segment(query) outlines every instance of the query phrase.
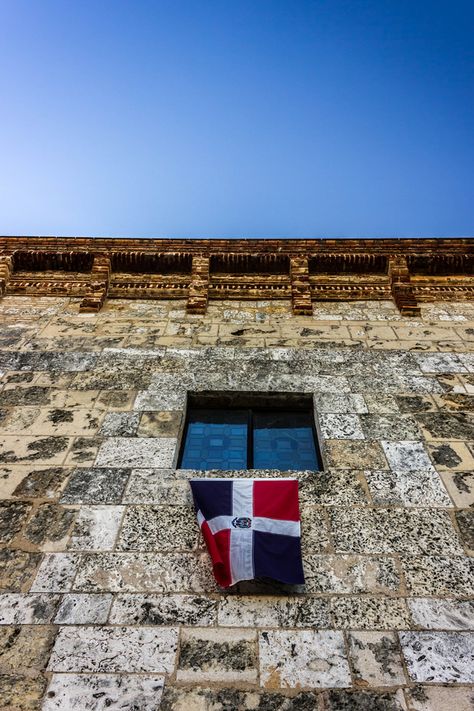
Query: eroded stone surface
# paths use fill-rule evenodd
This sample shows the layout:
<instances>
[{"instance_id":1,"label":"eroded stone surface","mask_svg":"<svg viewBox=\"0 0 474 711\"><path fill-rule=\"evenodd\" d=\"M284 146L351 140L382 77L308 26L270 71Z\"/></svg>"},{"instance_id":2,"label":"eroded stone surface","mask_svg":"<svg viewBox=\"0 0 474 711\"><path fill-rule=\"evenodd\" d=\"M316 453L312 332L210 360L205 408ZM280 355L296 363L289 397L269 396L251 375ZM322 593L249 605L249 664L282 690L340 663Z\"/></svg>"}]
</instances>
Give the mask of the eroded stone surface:
<instances>
[{"instance_id":1,"label":"eroded stone surface","mask_svg":"<svg viewBox=\"0 0 474 711\"><path fill-rule=\"evenodd\" d=\"M112 594L85 594L75 593L64 595L54 620L55 624L102 624L106 623L109 612L112 602Z\"/></svg>"},{"instance_id":2,"label":"eroded stone surface","mask_svg":"<svg viewBox=\"0 0 474 711\"><path fill-rule=\"evenodd\" d=\"M419 556L421 557L403 556L401 560L402 568L406 582L408 592L413 595L440 595L455 596L474 595L474 559L467 557Z\"/></svg>"},{"instance_id":3,"label":"eroded stone surface","mask_svg":"<svg viewBox=\"0 0 474 711\"><path fill-rule=\"evenodd\" d=\"M197 544L199 532L194 511L190 507L168 506L136 506L128 508L126 512L117 546L117 550L137 550L148 551L166 549L193 549Z\"/></svg>"},{"instance_id":4,"label":"eroded stone surface","mask_svg":"<svg viewBox=\"0 0 474 711\"><path fill-rule=\"evenodd\" d=\"M262 631L259 636L260 668L260 684L268 689L275 689L301 686L313 688L330 687L342 687L350 685L349 668L345 653L343 636L341 632L304 630L292 632L280 631Z\"/></svg>"},{"instance_id":5,"label":"eroded stone surface","mask_svg":"<svg viewBox=\"0 0 474 711\"><path fill-rule=\"evenodd\" d=\"M459 529L462 542L465 547L474 551L474 510L464 510L456 512L456 521Z\"/></svg>"},{"instance_id":6,"label":"eroded stone surface","mask_svg":"<svg viewBox=\"0 0 474 711\"><path fill-rule=\"evenodd\" d=\"M50 623L57 607L59 600L59 596L55 595L41 594L24 594L13 593L0 595L0 625L6 625L29 624L46 624Z\"/></svg>"},{"instance_id":7,"label":"eroded stone surface","mask_svg":"<svg viewBox=\"0 0 474 711\"><path fill-rule=\"evenodd\" d=\"M42 707L42 711L99 711L107 709L119 709L147 711L155 711L159 707L164 681L163 677L150 675L144 676L121 674L80 675L76 674L53 674Z\"/></svg>"},{"instance_id":8,"label":"eroded stone surface","mask_svg":"<svg viewBox=\"0 0 474 711\"><path fill-rule=\"evenodd\" d=\"M124 506L87 506L80 509L75 526L72 532L71 539L68 547L72 550L111 550L115 544L122 519L124 510Z\"/></svg>"},{"instance_id":9,"label":"eroded stone surface","mask_svg":"<svg viewBox=\"0 0 474 711\"><path fill-rule=\"evenodd\" d=\"M116 597L110 617L110 623L116 624L169 625L173 624L206 626L215 624L217 616L217 601L211 598L194 595L136 595L120 595Z\"/></svg>"},{"instance_id":10,"label":"eroded stone surface","mask_svg":"<svg viewBox=\"0 0 474 711\"><path fill-rule=\"evenodd\" d=\"M100 553L83 555L75 581L75 590L87 592L194 592L215 592L218 588L213 578L207 554L203 553L199 557L188 553Z\"/></svg>"},{"instance_id":11,"label":"eroded stone surface","mask_svg":"<svg viewBox=\"0 0 474 711\"><path fill-rule=\"evenodd\" d=\"M255 682L257 678L257 665L256 632L249 630L203 629L195 630L182 630L181 638L177 677L177 681L196 681L203 682L216 681L227 682L231 681L248 682Z\"/></svg>"},{"instance_id":12,"label":"eroded stone surface","mask_svg":"<svg viewBox=\"0 0 474 711\"><path fill-rule=\"evenodd\" d=\"M219 603L218 624L222 626L241 627L295 627L328 628L332 626L329 610L329 604L326 599L301 597L285 597L281 598L262 596L235 596L229 595Z\"/></svg>"},{"instance_id":13,"label":"eroded stone surface","mask_svg":"<svg viewBox=\"0 0 474 711\"><path fill-rule=\"evenodd\" d=\"M43 675L39 674L33 677L14 673L8 674L0 674L0 699L2 699L2 711L37 711L47 685L47 680Z\"/></svg>"},{"instance_id":14,"label":"eroded stone surface","mask_svg":"<svg viewBox=\"0 0 474 711\"><path fill-rule=\"evenodd\" d=\"M130 473L130 469L92 468L78 468L73 472L63 493L61 500L63 503L74 504L84 503L89 504L111 504L120 502L124 489Z\"/></svg>"},{"instance_id":15,"label":"eroded stone surface","mask_svg":"<svg viewBox=\"0 0 474 711\"><path fill-rule=\"evenodd\" d=\"M25 551L12 549L2 549L0 552L0 591L5 592L18 592L27 588L41 559L41 555L37 553L30 553Z\"/></svg>"},{"instance_id":16,"label":"eroded stone surface","mask_svg":"<svg viewBox=\"0 0 474 711\"><path fill-rule=\"evenodd\" d=\"M348 636L348 641L352 666L355 677L358 682L371 686L388 686L401 685L405 683L405 677L402 664L399 643L395 635L387 632L351 632Z\"/></svg>"},{"instance_id":17,"label":"eroded stone surface","mask_svg":"<svg viewBox=\"0 0 474 711\"><path fill-rule=\"evenodd\" d=\"M306 585L306 590L311 593L391 593L398 590L400 586L400 578L395 560L390 557L385 557L350 555L306 555L303 560Z\"/></svg>"},{"instance_id":18,"label":"eroded stone surface","mask_svg":"<svg viewBox=\"0 0 474 711\"><path fill-rule=\"evenodd\" d=\"M135 467L139 468L160 467L168 467L172 466L178 440L174 438L143 438L113 437L104 441L99 450L95 464L100 467Z\"/></svg>"},{"instance_id":19,"label":"eroded stone surface","mask_svg":"<svg viewBox=\"0 0 474 711\"><path fill-rule=\"evenodd\" d=\"M447 682L474 683L474 634L457 632L402 632L399 637L410 677L417 682L435 682L442 683Z\"/></svg>"},{"instance_id":20,"label":"eroded stone surface","mask_svg":"<svg viewBox=\"0 0 474 711\"><path fill-rule=\"evenodd\" d=\"M25 522L31 509L31 505L23 502L5 501L0 501L0 543L9 543L20 530Z\"/></svg>"},{"instance_id":21,"label":"eroded stone surface","mask_svg":"<svg viewBox=\"0 0 474 711\"><path fill-rule=\"evenodd\" d=\"M35 578L31 587L31 592L66 592L70 590L77 569L78 559L74 554L64 553L49 553L44 556Z\"/></svg>"},{"instance_id":22,"label":"eroded stone surface","mask_svg":"<svg viewBox=\"0 0 474 711\"><path fill-rule=\"evenodd\" d=\"M330 512L331 530L336 550L342 553L403 553L411 555L446 554L462 555L463 551L448 514L443 511L414 509L352 509L332 508Z\"/></svg>"},{"instance_id":23,"label":"eroded stone surface","mask_svg":"<svg viewBox=\"0 0 474 711\"><path fill-rule=\"evenodd\" d=\"M36 545L42 550L60 550L64 548L71 527L75 517L75 511L68 509L56 504L41 504L30 519L24 531L24 536L27 540Z\"/></svg>"},{"instance_id":24,"label":"eroded stone surface","mask_svg":"<svg viewBox=\"0 0 474 711\"><path fill-rule=\"evenodd\" d=\"M100 434L105 437L131 437L136 436L140 417L138 413L118 412L114 412L106 415L102 423L100 430Z\"/></svg>"},{"instance_id":25,"label":"eroded stone surface","mask_svg":"<svg viewBox=\"0 0 474 711\"><path fill-rule=\"evenodd\" d=\"M20 627L12 626L0 626L0 674L17 674L20 668L26 676L34 677L37 673L45 668L55 635L55 628L44 625L25 626Z\"/></svg>"},{"instance_id":26,"label":"eroded stone surface","mask_svg":"<svg viewBox=\"0 0 474 711\"><path fill-rule=\"evenodd\" d=\"M399 472L389 471L369 471L365 473L371 495L375 504L384 505L393 505L417 507L450 507L452 503L440 477L434 470L422 471Z\"/></svg>"},{"instance_id":27,"label":"eroded stone surface","mask_svg":"<svg viewBox=\"0 0 474 711\"><path fill-rule=\"evenodd\" d=\"M432 464L424 448L422 443L414 441L401 441L397 442L387 441L382 441L382 446L391 469L396 472L406 472L428 470L432 468Z\"/></svg>"},{"instance_id":28,"label":"eroded stone surface","mask_svg":"<svg viewBox=\"0 0 474 711\"><path fill-rule=\"evenodd\" d=\"M159 711L188 711L192 709L198 711L255 711L319 711L320 707L319 695L310 691L298 692L291 696L287 696L283 693L257 690L247 691L236 688L176 688L166 684Z\"/></svg>"},{"instance_id":29,"label":"eroded stone surface","mask_svg":"<svg viewBox=\"0 0 474 711\"><path fill-rule=\"evenodd\" d=\"M474 707L474 689L462 687L458 688L451 685L444 686L418 685L406 690L406 694L409 704L410 711L443 711L443 709L455 708L458 711L471 711Z\"/></svg>"},{"instance_id":30,"label":"eroded stone surface","mask_svg":"<svg viewBox=\"0 0 474 711\"><path fill-rule=\"evenodd\" d=\"M56 638L48 665L49 670L57 672L139 672L170 673L174 666L178 637L177 630L170 628L159 630L148 628L116 627L70 626L61 628Z\"/></svg>"},{"instance_id":31,"label":"eroded stone surface","mask_svg":"<svg viewBox=\"0 0 474 711\"><path fill-rule=\"evenodd\" d=\"M333 690L325 693L323 697L324 709L330 711L406 711L406 706L402 691L392 692L364 691Z\"/></svg>"},{"instance_id":32,"label":"eroded stone surface","mask_svg":"<svg viewBox=\"0 0 474 711\"><path fill-rule=\"evenodd\" d=\"M474 629L474 601L462 601L446 599L424 598L414 598L416 599L407 600L413 621L419 627L426 629L451 630L467 630Z\"/></svg>"},{"instance_id":33,"label":"eroded stone surface","mask_svg":"<svg viewBox=\"0 0 474 711\"><path fill-rule=\"evenodd\" d=\"M405 600L401 599L384 597L362 597L349 597L333 598L330 602L335 629L373 629L377 630L404 629L410 626L410 619Z\"/></svg>"}]
</instances>

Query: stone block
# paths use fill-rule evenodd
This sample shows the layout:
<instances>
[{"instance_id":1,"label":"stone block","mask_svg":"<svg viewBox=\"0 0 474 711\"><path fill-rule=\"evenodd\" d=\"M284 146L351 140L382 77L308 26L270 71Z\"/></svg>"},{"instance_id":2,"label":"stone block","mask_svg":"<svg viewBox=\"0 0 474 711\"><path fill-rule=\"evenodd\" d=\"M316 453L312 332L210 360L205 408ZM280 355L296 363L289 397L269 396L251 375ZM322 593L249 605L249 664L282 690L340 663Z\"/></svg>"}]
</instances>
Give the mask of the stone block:
<instances>
[{"instance_id":1,"label":"stone block","mask_svg":"<svg viewBox=\"0 0 474 711\"><path fill-rule=\"evenodd\" d=\"M422 471L399 472L389 471L369 471L365 473L370 492L374 503L378 505L414 507L449 507L453 505L439 476L434 470Z\"/></svg>"},{"instance_id":2,"label":"stone block","mask_svg":"<svg viewBox=\"0 0 474 711\"><path fill-rule=\"evenodd\" d=\"M198 630L184 629L181 636L180 650L177 674L177 680L184 682L240 682L255 683L257 679L257 637L255 631L231 629L202 629Z\"/></svg>"},{"instance_id":3,"label":"stone block","mask_svg":"<svg viewBox=\"0 0 474 711\"><path fill-rule=\"evenodd\" d=\"M218 624L224 627L261 627L270 628L295 627L328 628L332 626L329 611L329 603L326 599L302 596L298 597L242 596L228 595L222 598L219 603Z\"/></svg>"},{"instance_id":4,"label":"stone block","mask_svg":"<svg viewBox=\"0 0 474 711\"><path fill-rule=\"evenodd\" d=\"M78 557L72 553L48 553L44 557L31 587L31 592L49 592L53 593L68 592L70 589L77 569L78 561Z\"/></svg>"},{"instance_id":5,"label":"stone block","mask_svg":"<svg viewBox=\"0 0 474 711\"><path fill-rule=\"evenodd\" d=\"M141 676L124 674L63 674L53 674L42 707L42 711L96 711L109 708L136 709L143 711L155 711L159 706L163 690L164 681L163 677L152 675Z\"/></svg>"},{"instance_id":6,"label":"stone block","mask_svg":"<svg viewBox=\"0 0 474 711\"><path fill-rule=\"evenodd\" d=\"M190 507L170 506L144 506L127 507L116 549L125 551L132 550L149 551L167 549L192 549L197 546L199 531L194 511Z\"/></svg>"},{"instance_id":7,"label":"stone block","mask_svg":"<svg viewBox=\"0 0 474 711\"><path fill-rule=\"evenodd\" d=\"M398 639L393 633L387 632L360 631L351 632L347 635L351 663L356 684L379 687L402 685L406 682L401 659L401 654Z\"/></svg>"},{"instance_id":8,"label":"stone block","mask_svg":"<svg viewBox=\"0 0 474 711\"><path fill-rule=\"evenodd\" d=\"M402 568L407 588L409 594L419 596L428 595L462 597L468 595L474 595L474 559L466 556L427 556L414 557L410 556L402 556L401 561Z\"/></svg>"},{"instance_id":9,"label":"stone block","mask_svg":"<svg viewBox=\"0 0 474 711\"><path fill-rule=\"evenodd\" d=\"M400 578L397 566L394 559L386 556L382 557L354 555L305 555L303 560L306 586L306 591L310 593L392 593L398 591L400 586Z\"/></svg>"},{"instance_id":10,"label":"stone block","mask_svg":"<svg viewBox=\"0 0 474 711\"><path fill-rule=\"evenodd\" d=\"M463 632L402 632L399 636L409 675L414 682L454 683L474 684L474 634Z\"/></svg>"},{"instance_id":11,"label":"stone block","mask_svg":"<svg viewBox=\"0 0 474 711\"><path fill-rule=\"evenodd\" d=\"M454 555L462 555L463 551L448 513L440 510L407 509L370 509L366 508L352 509L336 507L329 510L330 526L336 552L343 553L376 554L387 553L403 553L409 555L449 554Z\"/></svg>"},{"instance_id":12,"label":"stone block","mask_svg":"<svg viewBox=\"0 0 474 711\"><path fill-rule=\"evenodd\" d=\"M118 534L124 511L124 506L83 506L79 511L76 523L72 533L70 542L68 546L70 550L111 550L114 546Z\"/></svg>"},{"instance_id":13,"label":"stone block","mask_svg":"<svg viewBox=\"0 0 474 711\"><path fill-rule=\"evenodd\" d=\"M413 441L382 441L381 443L386 457L392 471L405 472L427 470L431 469L432 465L428 455L421 442ZM376 467L367 467L370 468L378 468Z\"/></svg>"},{"instance_id":14,"label":"stone block","mask_svg":"<svg viewBox=\"0 0 474 711\"><path fill-rule=\"evenodd\" d=\"M55 672L92 672L117 673L124 672L147 673L171 673L174 669L178 638L177 629L169 628L159 630L142 627L115 627L71 626L60 628L48 664L48 670Z\"/></svg>"},{"instance_id":15,"label":"stone block","mask_svg":"<svg viewBox=\"0 0 474 711\"><path fill-rule=\"evenodd\" d=\"M474 602L449 599L423 598L414 598L408 600L408 604L413 621L417 627L424 629L461 631L466 630L474 630Z\"/></svg>"},{"instance_id":16,"label":"stone block","mask_svg":"<svg viewBox=\"0 0 474 711\"><path fill-rule=\"evenodd\" d=\"M105 624L107 620L112 601L112 594L87 594L75 593L64 595L54 620L55 624L70 625Z\"/></svg>"},{"instance_id":17,"label":"stone block","mask_svg":"<svg viewBox=\"0 0 474 711\"><path fill-rule=\"evenodd\" d=\"M343 439L356 440L360 440L365 438L358 415L350 414L323 414L319 417L321 433L324 438L331 440Z\"/></svg>"},{"instance_id":18,"label":"stone block","mask_svg":"<svg viewBox=\"0 0 474 711\"><path fill-rule=\"evenodd\" d=\"M51 621L59 602L59 596L46 594L27 594L12 593L0 595L0 625L18 625L41 624L49 624Z\"/></svg>"},{"instance_id":19,"label":"stone block","mask_svg":"<svg viewBox=\"0 0 474 711\"><path fill-rule=\"evenodd\" d=\"M267 689L275 689L293 687L321 688L349 686L351 682L348 662L346 656L342 632L305 630L291 631L271 630L259 633L260 684Z\"/></svg>"},{"instance_id":20,"label":"stone block","mask_svg":"<svg viewBox=\"0 0 474 711\"><path fill-rule=\"evenodd\" d=\"M63 492L61 499L61 503L76 504L115 504L120 503L124 489L130 474L130 469L106 468L76 468L71 476Z\"/></svg>"},{"instance_id":21,"label":"stone block","mask_svg":"<svg viewBox=\"0 0 474 711\"><path fill-rule=\"evenodd\" d=\"M105 440L99 450L96 461L97 467L121 467L144 468L154 467L159 468L172 467L178 440L174 438L144 438L114 437Z\"/></svg>"},{"instance_id":22,"label":"stone block","mask_svg":"<svg viewBox=\"0 0 474 711\"><path fill-rule=\"evenodd\" d=\"M384 597L342 597L331 599L331 608L335 629L344 629L381 630L400 629L405 629L410 626L410 619L407 607L404 599Z\"/></svg>"},{"instance_id":23,"label":"stone block","mask_svg":"<svg viewBox=\"0 0 474 711\"><path fill-rule=\"evenodd\" d=\"M111 624L150 625L197 625L202 627L215 624L217 617L217 601L211 598L194 595L147 595L136 594L132 595L119 595L115 597L110 619Z\"/></svg>"},{"instance_id":24,"label":"stone block","mask_svg":"<svg viewBox=\"0 0 474 711\"><path fill-rule=\"evenodd\" d=\"M41 554L37 553L32 553L20 550L4 549L0 549L0 591L4 591L19 592L29 586L41 558Z\"/></svg>"}]
</instances>

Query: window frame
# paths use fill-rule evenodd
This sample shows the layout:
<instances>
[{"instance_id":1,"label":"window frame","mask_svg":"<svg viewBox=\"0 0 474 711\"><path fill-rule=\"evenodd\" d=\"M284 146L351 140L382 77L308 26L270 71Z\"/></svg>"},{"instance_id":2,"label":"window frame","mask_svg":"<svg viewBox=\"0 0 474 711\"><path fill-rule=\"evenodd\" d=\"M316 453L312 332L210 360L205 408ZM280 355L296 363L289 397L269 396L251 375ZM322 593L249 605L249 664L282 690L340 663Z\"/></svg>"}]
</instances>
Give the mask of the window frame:
<instances>
[{"instance_id":1,"label":"window frame","mask_svg":"<svg viewBox=\"0 0 474 711\"><path fill-rule=\"evenodd\" d=\"M193 411L200 410L240 411L247 413L247 463L246 470L254 470L254 429L253 425L254 413L272 414L278 412L307 414L309 418L315 451L317 468L305 471L324 472L324 464L317 430L313 395L292 393L266 393L262 394L252 393L236 393L238 401L234 403L219 402L219 393L203 393L201 398L201 393L188 393L184 423L182 429L177 461L177 469L183 469L182 463L191 415ZM266 406L258 401L272 395L277 395L276 399ZM296 405L298 397L302 399L301 404ZM234 395L234 393L226 392L222 395ZM277 470L280 471L300 471L296 469L292 470ZM212 469L202 469L199 471L212 471ZM287 395L290 402L284 402ZM254 471L261 471L261 468Z\"/></svg>"}]
</instances>

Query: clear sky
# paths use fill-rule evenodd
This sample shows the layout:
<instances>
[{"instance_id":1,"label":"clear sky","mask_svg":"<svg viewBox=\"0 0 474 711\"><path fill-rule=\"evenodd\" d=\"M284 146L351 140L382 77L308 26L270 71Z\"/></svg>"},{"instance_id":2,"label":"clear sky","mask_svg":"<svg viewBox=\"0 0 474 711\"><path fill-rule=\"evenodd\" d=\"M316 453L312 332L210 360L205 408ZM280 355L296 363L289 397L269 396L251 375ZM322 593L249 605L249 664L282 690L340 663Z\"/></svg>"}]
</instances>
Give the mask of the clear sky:
<instances>
[{"instance_id":1,"label":"clear sky","mask_svg":"<svg viewBox=\"0 0 474 711\"><path fill-rule=\"evenodd\" d=\"M129 0L0 0L0 234L133 236L142 237L343 237L474 236L474 0L214 0Z\"/></svg>"}]
</instances>

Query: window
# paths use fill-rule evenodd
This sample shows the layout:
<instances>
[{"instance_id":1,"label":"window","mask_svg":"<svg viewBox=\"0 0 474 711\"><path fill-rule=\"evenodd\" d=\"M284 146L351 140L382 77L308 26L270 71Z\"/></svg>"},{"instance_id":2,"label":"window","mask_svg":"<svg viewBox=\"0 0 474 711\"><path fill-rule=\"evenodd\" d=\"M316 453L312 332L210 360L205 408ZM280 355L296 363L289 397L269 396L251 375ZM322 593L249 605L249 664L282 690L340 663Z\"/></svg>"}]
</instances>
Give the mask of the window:
<instances>
[{"instance_id":1,"label":"window","mask_svg":"<svg viewBox=\"0 0 474 711\"><path fill-rule=\"evenodd\" d=\"M270 407L258 407L258 398L252 397L252 406L216 407L217 398L190 400L179 463L180 468L203 470L216 469L263 469L294 470L321 470L319 451L317 447L312 409L306 405L308 398L303 396L303 404L296 408L293 404L295 397L290 395L288 403L282 396L271 403Z\"/></svg>"}]
</instances>

